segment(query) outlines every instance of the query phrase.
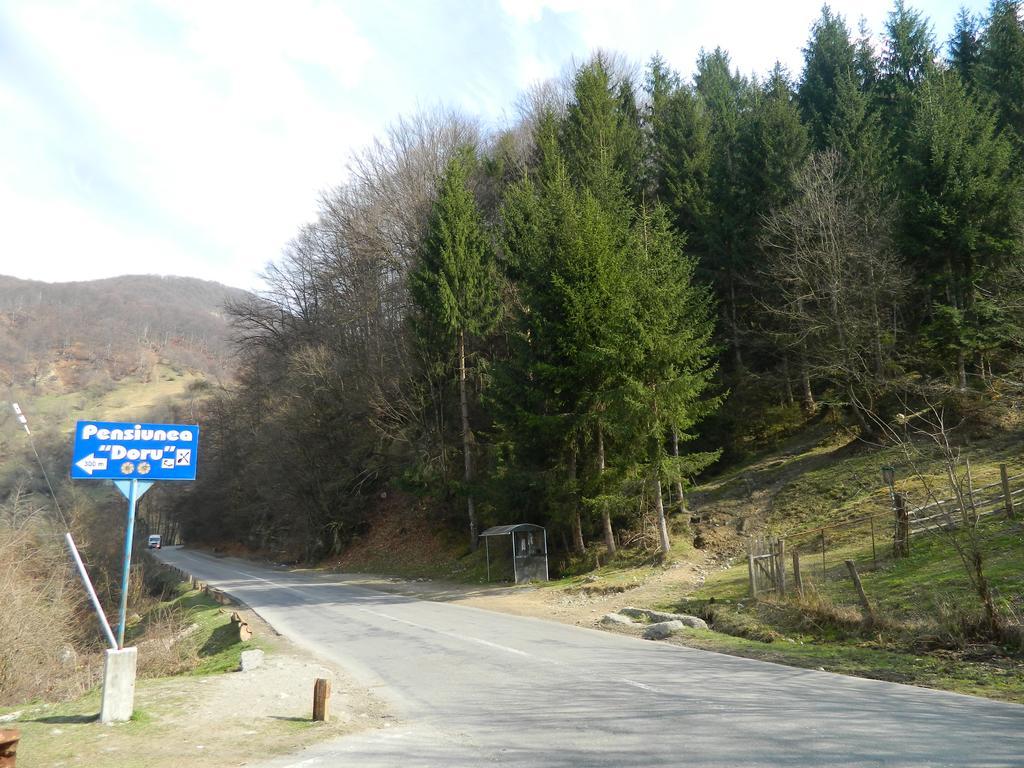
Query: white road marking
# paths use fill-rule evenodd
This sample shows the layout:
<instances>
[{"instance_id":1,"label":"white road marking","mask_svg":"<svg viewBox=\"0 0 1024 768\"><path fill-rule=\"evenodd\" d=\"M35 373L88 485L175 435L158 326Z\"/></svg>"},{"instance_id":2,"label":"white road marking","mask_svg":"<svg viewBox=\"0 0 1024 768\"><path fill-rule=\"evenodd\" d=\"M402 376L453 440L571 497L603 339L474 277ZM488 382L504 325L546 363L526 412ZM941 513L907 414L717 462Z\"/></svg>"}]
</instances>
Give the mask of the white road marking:
<instances>
[{"instance_id":1,"label":"white road marking","mask_svg":"<svg viewBox=\"0 0 1024 768\"><path fill-rule=\"evenodd\" d=\"M380 612L357 606L357 610L397 622L459 640L468 640L494 649L528 658L538 658L527 652L495 643L479 638L445 631L396 617ZM544 659L552 663L561 664L552 660Z\"/></svg>"},{"instance_id":2,"label":"white road marking","mask_svg":"<svg viewBox=\"0 0 1024 768\"><path fill-rule=\"evenodd\" d=\"M545 657L540 657L521 650L489 641L484 639L438 629L367 608L356 606L357 610L399 623L462 641L470 641L497 650L507 653L548 663L555 666L562 667L569 666L564 662ZM301 593L303 588L283 584L237 569L235 572L247 577L263 582L275 587ZM650 685L621 677L618 682L650 693L663 694L667 692ZM342 582L335 586L345 586Z\"/></svg>"}]
</instances>

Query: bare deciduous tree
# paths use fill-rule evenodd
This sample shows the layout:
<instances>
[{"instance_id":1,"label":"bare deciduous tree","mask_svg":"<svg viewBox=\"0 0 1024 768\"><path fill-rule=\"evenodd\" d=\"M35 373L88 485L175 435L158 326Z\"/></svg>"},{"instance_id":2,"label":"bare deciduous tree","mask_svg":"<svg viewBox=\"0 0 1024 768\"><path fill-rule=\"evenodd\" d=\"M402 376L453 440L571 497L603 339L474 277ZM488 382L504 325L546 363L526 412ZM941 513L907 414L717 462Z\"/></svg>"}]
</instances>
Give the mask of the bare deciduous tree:
<instances>
[{"instance_id":1,"label":"bare deciduous tree","mask_svg":"<svg viewBox=\"0 0 1024 768\"><path fill-rule=\"evenodd\" d=\"M797 200L767 217L762 241L770 255L766 271L777 292L765 306L778 328L777 334L798 360L804 380L805 399L811 397L812 380L829 387L851 409L863 433L874 431L862 404L870 409L892 375L893 312L908 283L891 243L888 215L881 200L868 205L860 191L844 183L841 157L835 150L814 154L795 178Z\"/></svg>"}]
</instances>

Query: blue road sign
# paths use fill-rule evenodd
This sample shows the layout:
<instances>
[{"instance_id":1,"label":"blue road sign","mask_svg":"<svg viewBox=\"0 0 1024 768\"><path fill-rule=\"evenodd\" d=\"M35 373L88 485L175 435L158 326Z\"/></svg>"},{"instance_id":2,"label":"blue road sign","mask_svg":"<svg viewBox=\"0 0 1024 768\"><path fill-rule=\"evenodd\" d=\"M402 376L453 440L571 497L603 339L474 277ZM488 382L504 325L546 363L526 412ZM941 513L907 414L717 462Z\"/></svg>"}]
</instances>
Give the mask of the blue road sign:
<instances>
[{"instance_id":1,"label":"blue road sign","mask_svg":"<svg viewBox=\"0 0 1024 768\"><path fill-rule=\"evenodd\" d=\"M155 480L195 480L196 474L199 429L198 425L180 425L79 421L76 425L71 471L71 479Z\"/></svg>"}]
</instances>

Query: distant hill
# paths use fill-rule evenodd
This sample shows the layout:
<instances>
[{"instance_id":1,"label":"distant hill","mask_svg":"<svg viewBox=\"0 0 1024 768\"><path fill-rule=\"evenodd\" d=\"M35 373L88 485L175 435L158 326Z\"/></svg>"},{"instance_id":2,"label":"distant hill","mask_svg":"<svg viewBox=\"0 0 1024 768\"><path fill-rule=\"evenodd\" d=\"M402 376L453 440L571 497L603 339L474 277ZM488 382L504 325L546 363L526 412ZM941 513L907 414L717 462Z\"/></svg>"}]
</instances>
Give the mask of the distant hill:
<instances>
[{"instance_id":1,"label":"distant hill","mask_svg":"<svg viewBox=\"0 0 1024 768\"><path fill-rule=\"evenodd\" d=\"M217 283L190 278L134 275L92 281L49 283L0 276L0 390L56 394L93 389L102 390L126 379L147 380L158 362L218 380L230 374L231 364L230 328L224 310L225 303L246 298L247 292Z\"/></svg>"}]
</instances>

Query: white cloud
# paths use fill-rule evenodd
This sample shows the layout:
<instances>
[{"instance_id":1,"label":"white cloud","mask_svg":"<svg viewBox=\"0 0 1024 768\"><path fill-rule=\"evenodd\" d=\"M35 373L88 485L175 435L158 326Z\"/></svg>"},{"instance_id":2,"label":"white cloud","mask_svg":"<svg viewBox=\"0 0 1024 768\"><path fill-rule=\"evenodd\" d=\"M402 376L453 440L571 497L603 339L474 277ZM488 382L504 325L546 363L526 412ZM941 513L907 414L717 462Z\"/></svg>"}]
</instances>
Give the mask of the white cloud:
<instances>
[{"instance_id":1,"label":"white cloud","mask_svg":"<svg viewBox=\"0 0 1024 768\"><path fill-rule=\"evenodd\" d=\"M44 64L92 136L69 135L46 114L45 95L2 87L4 111L16 124L0 136L32 140L35 157L22 159L0 182L4 197L16 199L26 222L51 216L55 203L78 197L97 219L115 219L89 228L80 216L71 217L80 228L79 242L104 235L122 246L135 241L134 231L148 222L105 216L88 173L68 161L68 155L83 154L119 193L132 197L130 210L143 212L155 230L146 237L165 241L160 249L176 251L176 257L161 262L197 266L196 274L235 274L234 282L253 283L250 278L224 268L238 261L258 265L276 256L301 222L312 217L319 190L337 183L352 148L368 141L375 126L366 117L346 108L345 93L363 81L375 51L338 8L313 2L292 3L269 10L242 3L171 4L145 10L162 15L153 22L168 31L168 40L148 35L143 21L122 6L31 4L17 6L11 16L21 37ZM3 253L20 252L34 264L59 274L69 255L27 233L15 243L10 232L3 235ZM116 246L96 240L87 243L95 255L91 261L110 275L123 270L124 258L115 258ZM39 186L40 176L50 181L44 195L27 195L25 189Z\"/></svg>"},{"instance_id":2,"label":"white cloud","mask_svg":"<svg viewBox=\"0 0 1024 768\"><path fill-rule=\"evenodd\" d=\"M0 216L0 272L49 279L97 277L138 270L190 274L250 287L256 274L315 212L319 191L343 181L347 158L399 115L441 103L463 107L495 122L513 111L518 93L538 81L559 75L570 60L580 61L597 48L620 51L641 65L657 50L684 75L692 72L699 48L725 47L740 71L764 73L780 58L796 77L811 23L820 13L820 0L770 4L601 0L499 0L498 5L466 5L457 18L446 5L383 0L366 3L294 0L284 3L232 0L153 0L148 4L109 3L98 0L9 0L0 7ZM831 4L854 28L863 13L877 35L891 0L834 0ZM955 12L953 0L932 0L935 8L923 8L946 33ZM972 0L973 10L983 10L984 0Z\"/></svg>"}]
</instances>

